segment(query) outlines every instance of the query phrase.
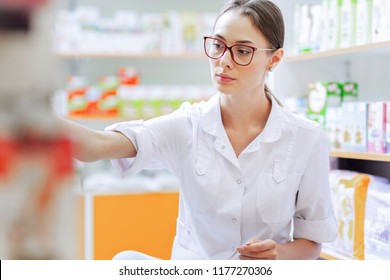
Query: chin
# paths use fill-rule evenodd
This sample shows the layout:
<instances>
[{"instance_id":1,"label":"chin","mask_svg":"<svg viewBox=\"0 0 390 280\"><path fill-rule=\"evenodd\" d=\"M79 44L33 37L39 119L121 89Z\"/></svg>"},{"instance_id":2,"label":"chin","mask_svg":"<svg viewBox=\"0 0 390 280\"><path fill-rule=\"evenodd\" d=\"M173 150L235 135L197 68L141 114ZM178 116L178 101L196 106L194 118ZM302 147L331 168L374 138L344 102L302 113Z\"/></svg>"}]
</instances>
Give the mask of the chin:
<instances>
[{"instance_id":1,"label":"chin","mask_svg":"<svg viewBox=\"0 0 390 280\"><path fill-rule=\"evenodd\" d=\"M233 87L221 84L215 81L213 81L213 84L217 91L223 94L229 95L234 93L236 91L233 88Z\"/></svg>"},{"instance_id":2,"label":"chin","mask_svg":"<svg viewBox=\"0 0 390 280\"><path fill-rule=\"evenodd\" d=\"M218 91L219 92L226 95L231 95L236 93L237 91L232 88L229 88L225 86L218 85L216 88Z\"/></svg>"}]
</instances>

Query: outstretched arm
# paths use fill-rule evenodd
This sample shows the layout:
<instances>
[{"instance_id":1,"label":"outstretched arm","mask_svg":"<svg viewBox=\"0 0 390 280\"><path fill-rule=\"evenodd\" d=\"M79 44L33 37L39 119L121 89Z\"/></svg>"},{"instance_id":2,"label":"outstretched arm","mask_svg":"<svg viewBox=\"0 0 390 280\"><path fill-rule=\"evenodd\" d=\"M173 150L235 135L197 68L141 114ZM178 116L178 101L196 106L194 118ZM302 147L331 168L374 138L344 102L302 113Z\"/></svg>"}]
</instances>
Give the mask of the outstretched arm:
<instances>
[{"instance_id":1,"label":"outstretched arm","mask_svg":"<svg viewBox=\"0 0 390 280\"><path fill-rule=\"evenodd\" d=\"M74 154L74 157L83 162L91 162L99 160L120 158L135 157L137 152L132 142L120 132L106 131L98 131L68 120L60 118L59 120L60 124L64 130L75 142L76 146Z\"/></svg>"}]
</instances>

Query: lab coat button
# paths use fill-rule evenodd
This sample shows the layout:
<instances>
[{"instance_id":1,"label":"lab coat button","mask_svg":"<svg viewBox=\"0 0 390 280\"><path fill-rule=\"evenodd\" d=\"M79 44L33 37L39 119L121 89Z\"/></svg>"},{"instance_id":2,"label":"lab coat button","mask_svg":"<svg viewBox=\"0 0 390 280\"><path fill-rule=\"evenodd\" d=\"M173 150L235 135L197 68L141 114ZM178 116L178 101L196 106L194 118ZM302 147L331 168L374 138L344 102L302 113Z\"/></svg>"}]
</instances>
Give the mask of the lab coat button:
<instances>
[{"instance_id":1,"label":"lab coat button","mask_svg":"<svg viewBox=\"0 0 390 280\"><path fill-rule=\"evenodd\" d=\"M199 175L203 175L204 173L204 172L203 168L199 167L196 169L196 170L198 174Z\"/></svg>"},{"instance_id":2,"label":"lab coat button","mask_svg":"<svg viewBox=\"0 0 390 280\"><path fill-rule=\"evenodd\" d=\"M226 148L226 146L222 145L221 148L223 150L227 149Z\"/></svg>"},{"instance_id":3,"label":"lab coat button","mask_svg":"<svg viewBox=\"0 0 390 280\"><path fill-rule=\"evenodd\" d=\"M237 221L236 217L235 219L234 217L232 220L233 223L236 223Z\"/></svg>"},{"instance_id":4,"label":"lab coat button","mask_svg":"<svg viewBox=\"0 0 390 280\"><path fill-rule=\"evenodd\" d=\"M241 180L239 179L235 182L237 182L237 184L241 184Z\"/></svg>"}]
</instances>

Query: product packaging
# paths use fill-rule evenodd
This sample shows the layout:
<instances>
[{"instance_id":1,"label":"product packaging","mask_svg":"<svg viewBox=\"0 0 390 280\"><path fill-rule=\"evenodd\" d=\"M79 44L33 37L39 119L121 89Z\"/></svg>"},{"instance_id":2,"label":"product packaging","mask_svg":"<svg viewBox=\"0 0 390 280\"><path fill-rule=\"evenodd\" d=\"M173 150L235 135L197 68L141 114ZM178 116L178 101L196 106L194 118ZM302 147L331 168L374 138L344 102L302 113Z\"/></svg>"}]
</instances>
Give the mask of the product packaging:
<instances>
[{"instance_id":1,"label":"product packaging","mask_svg":"<svg viewBox=\"0 0 390 280\"><path fill-rule=\"evenodd\" d=\"M357 14L357 0L343 0L341 8L341 24L340 47L344 48L352 46L356 44L356 36Z\"/></svg>"},{"instance_id":2,"label":"product packaging","mask_svg":"<svg viewBox=\"0 0 390 280\"><path fill-rule=\"evenodd\" d=\"M368 152L379 153L386 153L385 135L386 115L386 102L373 102L368 104L368 119L367 124L368 128L367 132L368 136Z\"/></svg>"},{"instance_id":3,"label":"product packaging","mask_svg":"<svg viewBox=\"0 0 390 280\"><path fill-rule=\"evenodd\" d=\"M328 21L327 19L328 27L328 40L326 40L327 44L326 49L333 49L338 48L340 47L341 31L341 13L342 1L340 0L326 0L329 1L328 8L329 6L328 15Z\"/></svg>"},{"instance_id":4,"label":"product packaging","mask_svg":"<svg viewBox=\"0 0 390 280\"><path fill-rule=\"evenodd\" d=\"M303 5L299 5L299 9L298 11L300 19L300 31L296 34L299 34L298 40L298 45L299 53L313 52L312 51L312 47L310 44L310 37L312 25L312 20L310 16L310 5L306 4L301 4Z\"/></svg>"},{"instance_id":5,"label":"product packaging","mask_svg":"<svg viewBox=\"0 0 390 280\"><path fill-rule=\"evenodd\" d=\"M343 111L341 107L328 107L326 115L325 128L332 147L334 149L339 149L341 148L342 140L342 130L344 117L343 116Z\"/></svg>"},{"instance_id":6,"label":"product packaging","mask_svg":"<svg viewBox=\"0 0 390 280\"><path fill-rule=\"evenodd\" d=\"M367 175L351 171L339 170L333 170L330 174L330 180L335 213L338 224L338 232L336 241L332 243L334 249L342 253L358 259L364 259L364 230L365 204L367 195L367 191L371 178Z\"/></svg>"},{"instance_id":7,"label":"product packaging","mask_svg":"<svg viewBox=\"0 0 390 280\"><path fill-rule=\"evenodd\" d=\"M358 100L358 83L354 82L344 82L342 85L342 102L353 102Z\"/></svg>"},{"instance_id":8,"label":"product packaging","mask_svg":"<svg viewBox=\"0 0 390 280\"><path fill-rule=\"evenodd\" d=\"M338 120L341 124L341 135L342 133L341 141L341 145L343 150L348 150L352 151L365 152L367 149L367 102L347 102L342 104L342 118Z\"/></svg>"},{"instance_id":9,"label":"product packaging","mask_svg":"<svg viewBox=\"0 0 390 280\"><path fill-rule=\"evenodd\" d=\"M109 117L117 117L119 109L117 94L117 89L119 85L119 78L115 76L104 76L99 80L98 87L100 88L101 92L100 98L98 99L97 108L96 114L99 115Z\"/></svg>"},{"instance_id":10,"label":"product packaging","mask_svg":"<svg viewBox=\"0 0 390 280\"><path fill-rule=\"evenodd\" d=\"M377 259L390 260L390 185L385 178L375 177L370 184L367 195L366 204L366 209L364 221L365 251L365 259L369 260L372 259Z\"/></svg>"},{"instance_id":11,"label":"product packaging","mask_svg":"<svg viewBox=\"0 0 390 280\"><path fill-rule=\"evenodd\" d=\"M72 76L67 79L66 91L68 96L68 100L69 116L83 116L87 114L88 103L86 93L88 86L87 80L85 78L77 76Z\"/></svg>"},{"instance_id":12,"label":"product packaging","mask_svg":"<svg viewBox=\"0 0 390 280\"><path fill-rule=\"evenodd\" d=\"M123 118L132 120L137 119L143 119L143 107L145 95L146 95L144 87L142 86L121 85L117 90L118 95L119 99L119 115Z\"/></svg>"},{"instance_id":13,"label":"product packaging","mask_svg":"<svg viewBox=\"0 0 390 280\"><path fill-rule=\"evenodd\" d=\"M357 45L361 45L369 43L371 41L370 36L370 28L371 22L369 21L372 17L369 17L369 5L368 0L359 0L361 1L357 1L357 8L356 29L356 41ZM371 10L372 8L372 0L371 1Z\"/></svg>"},{"instance_id":14,"label":"product packaging","mask_svg":"<svg viewBox=\"0 0 390 280\"><path fill-rule=\"evenodd\" d=\"M388 0L372 0L373 4L372 15L372 40L373 42L377 42L386 40L386 33L385 29L388 24L389 19L386 14L387 12L387 4Z\"/></svg>"},{"instance_id":15,"label":"product packaging","mask_svg":"<svg viewBox=\"0 0 390 280\"><path fill-rule=\"evenodd\" d=\"M327 107L338 107L341 105L342 97L342 85L337 82L318 82L309 84L308 107L308 118L318 122L325 128L325 123L326 113Z\"/></svg>"}]
</instances>

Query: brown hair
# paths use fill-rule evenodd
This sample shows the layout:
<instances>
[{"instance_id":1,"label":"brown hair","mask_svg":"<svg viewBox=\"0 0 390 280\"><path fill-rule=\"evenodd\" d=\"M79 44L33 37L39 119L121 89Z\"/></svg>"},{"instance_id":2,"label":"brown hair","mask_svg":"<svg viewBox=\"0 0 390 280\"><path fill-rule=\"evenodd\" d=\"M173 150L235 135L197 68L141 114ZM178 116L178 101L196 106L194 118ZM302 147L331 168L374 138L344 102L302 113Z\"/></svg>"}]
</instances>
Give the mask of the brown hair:
<instances>
[{"instance_id":1,"label":"brown hair","mask_svg":"<svg viewBox=\"0 0 390 280\"><path fill-rule=\"evenodd\" d=\"M268 0L230 0L223 8L216 21L224 14L230 11L237 11L241 14L249 17L255 25L264 35L268 41L270 45L269 47L276 50L276 49L283 48L284 42L285 30L283 16L279 8L272 2ZM266 94L271 95L273 94L265 84L265 90ZM280 104L279 100L275 99Z\"/></svg>"}]
</instances>

